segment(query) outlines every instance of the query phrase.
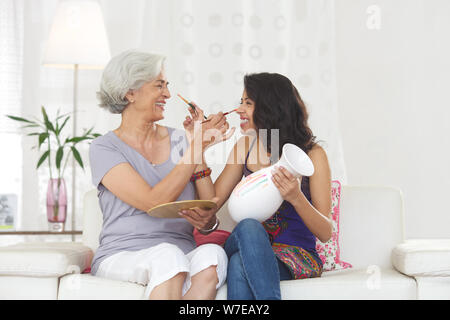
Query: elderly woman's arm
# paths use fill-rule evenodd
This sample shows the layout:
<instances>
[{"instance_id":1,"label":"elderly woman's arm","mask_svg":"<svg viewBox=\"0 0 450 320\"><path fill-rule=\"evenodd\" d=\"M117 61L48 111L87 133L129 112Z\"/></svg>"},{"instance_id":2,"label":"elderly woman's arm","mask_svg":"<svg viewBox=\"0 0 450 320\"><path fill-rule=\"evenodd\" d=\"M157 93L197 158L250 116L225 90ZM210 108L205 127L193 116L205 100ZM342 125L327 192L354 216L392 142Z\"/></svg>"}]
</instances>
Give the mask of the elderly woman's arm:
<instances>
[{"instance_id":1,"label":"elderly woman's arm","mask_svg":"<svg viewBox=\"0 0 450 320\"><path fill-rule=\"evenodd\" d=\"M200 160L202 155L200 151L194 151L194 148L189 148L180 161L170 173L153 188L138 174L130 164L126 163L122 163L112 168L103 178L101 182L105 187L121 200L138 209L143 211L147 211L155 206L176 200L184 189L189 181L196 165Z\"/></svg>"},{"instance_id":2,"label":"elderly woman's arm","mask_svg":"<svg viewBox=\"0 0 450 320\"><path fill-rule=\"evenodd\" d=\"M212 181L211 176L207 176L207 177L202 178L195 181L195 186L197 191L198 197L201 200L210 200L214 198L215 194L214 185ZM203 157L202 163L197 166L196 165L195 172L203 171L208 169L207 163L206 163L204 158Z\"/></svg>"}]
</instances>

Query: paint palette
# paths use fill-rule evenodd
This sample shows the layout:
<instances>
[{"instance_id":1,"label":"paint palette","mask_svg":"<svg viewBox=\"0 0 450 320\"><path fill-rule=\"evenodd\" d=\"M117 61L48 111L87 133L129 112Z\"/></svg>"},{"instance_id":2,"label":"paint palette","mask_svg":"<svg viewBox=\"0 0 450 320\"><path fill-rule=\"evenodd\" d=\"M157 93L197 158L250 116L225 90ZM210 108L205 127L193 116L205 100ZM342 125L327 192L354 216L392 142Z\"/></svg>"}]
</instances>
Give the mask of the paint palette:
<instances>
[{"instance_id":1,"label":"paint palette","mask_svg":"<svg viewBox=\"0 0 450 320\"><path fill-rule=\"evenodd\" d=\"M188 200L182 201L172 202L156 206L146 212L151 216L158 218L172 218L170 219L179 218L183 218L179 214L180 211L195 208L197 207L206 210L213 209L217 209L217 204L210 200Z\"/></svg>"}]
</instances>

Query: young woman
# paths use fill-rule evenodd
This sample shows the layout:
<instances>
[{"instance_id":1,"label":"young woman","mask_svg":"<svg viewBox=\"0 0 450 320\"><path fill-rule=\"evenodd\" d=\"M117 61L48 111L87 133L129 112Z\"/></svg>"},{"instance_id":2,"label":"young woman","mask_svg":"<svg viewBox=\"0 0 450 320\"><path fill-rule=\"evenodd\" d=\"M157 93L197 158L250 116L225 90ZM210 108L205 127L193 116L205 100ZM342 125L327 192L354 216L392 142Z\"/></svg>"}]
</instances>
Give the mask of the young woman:
<instances>
[{"instance_id":1,"label":"young woman","mask_svg":"<svg viewBox=\"0 0 450 320\"><path fill-rule=\"evenodd\" d=\"M281 299L280 288L280 280L309 278L322 276L322 263L315 249L316 237L325 243L331 237L332 229L330 216L331 210L331 175L326 153L317 143L308 125L308 115L304 104L297 90L290 80L279 74L260 73L244 76L244 90L238 112L241 119L240 129L244 135L236 144L230 154L225 168L214 184L219 207L223 205L242 178L277 161L276 155L281 155L283 144L290 143L297 145L309 155L315 167L315 173L310 177L294 178L285 168L278 168L274 171L273 180L285 201L273 216L262 224L255 220L247 219L240 222L235 228L225 244L225 250L229 258L227 281L228 299ZM270 130L278 130L279 144L272 143ZM278 146L279 150L270 150L274 144Z\"/></svg>"}]
</instances>

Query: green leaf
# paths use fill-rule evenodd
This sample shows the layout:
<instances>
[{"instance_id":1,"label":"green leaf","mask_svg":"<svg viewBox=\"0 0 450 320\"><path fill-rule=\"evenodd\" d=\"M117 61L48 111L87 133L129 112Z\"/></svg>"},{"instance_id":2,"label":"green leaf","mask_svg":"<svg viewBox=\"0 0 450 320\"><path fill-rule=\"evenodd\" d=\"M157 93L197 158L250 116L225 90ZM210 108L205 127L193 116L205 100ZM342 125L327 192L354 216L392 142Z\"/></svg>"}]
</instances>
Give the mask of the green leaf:
<instances>
[{"instance_id":1,"label":"green leaf","mask_svg":"<svg viewBox=\"0 0 450 320\"><path fill-rule=\"evenodd\" d=\"M64 150L63 150L64 148L62 146L58 148L56 155L56 165L57 169L59 169L61 164L62 159L64 154Z\"/></svg>"},{"instance_id":2,"label":"green leaf","mask_svg":"<svg viewBox=\"0 0 450 320\"><path fill-rule=\"evenodd\" d=\"M57 116L56 121L68 115L69 115L68 117L70 117L71 112L70 114L70 112L68 113L67 113ZM59 110L58 111L59 113Z\"/></svg>"},{"instance_id":3,"label":"green leaf","mask_svg":"<svg viewBox=\"0 0 450 320\"><path fill-rule=\"evenodd\" d=\"M31 121L24 118L19 117L10 115L5 115L9 118L16 121L24 122L33 124L37 124L36 123Z\"/></svg>"},{"instance_id":4,"label":"green leaf","mask_svg":"<svg viewBox=\"0 0 450 320\"><path fill-rule=\"evenodd\" d=\"M43 115L44 121L44 123L47 129L50 131L56 132L52 123L49 121L48 116L44 107L42 105L41 110Z\"/></svg>"},{"instance_id":5,"label":"green leaf","mask_svg":"<svg viewBox=\"0 0 450 320\"><path fill-rule=\"evenodd\" d=\"M45 152L41 157L38 162L36 169L38 169L41 165L46 159L49 156L50 152L49 150Z\"/></svg>"},{"instance_id":6,"label":"green leaf","mask_svg":"<svg viewBox=\"0 0 450 320\"><path fill-rule=\"evenodd\" d=\"M31 125L27 125L21 126L22 129L34 127L39 127L39 124L29 124Z\"/></svg>"},{"instance_id":7,"label":"green leaf","mask_svg":"<svg viewBox=\"0 0 450 320\"><path fill-rule=\"evenodd\" d=\"M94 128L94 127L91 128L83 135L87 136L91 133Z\"/></svg>"},{"instance_id":8,"label":"green leaf","mask_svg":"<svg viewBox=\"0 0 450 320\"><path fill-rule=\"evenodd\" d=\"M47 132L39 134L39 146L38 144L39 148L40 148L40 147L45 141L49 136L50 135Z\"/></svg>"},{"instance_id":9,"label":"green leaf","mask_svg":"<svg viewBox=\"0 0 450 320\"><path fill-rule=\"evenodd\" d=\"M28 136L33 136L40 135L40 133L38 133L34 132L36 133L30 133L26 135Z\"/></svg>"},{"instance_id":10,"label":"green leaf","mask_svg":"<svg viewBox=\"0 0 450 320\"><path fill-rule=\"evenodd\" d=\"M77 149L73 146L72 145L71 149L74 156L74 157L81 167L84 169L83 161L82 160L80 154Z\"/></svg>"},{"instance_id":11,"label":"green leaf","mask_svg":"<svg viewBox=\"0 0 450 320\"><path fill-rule=\"evenodd\" d=\"M83 136L81 137L76 137L66 140L66 142L71 142L78 143L82 141L90 139L91 138Z\"/></svg>"},{"instance_id":12,"label":"green leaf","mask_svg":"<svg viewBox=\"0 0 450 320\"><path fill-rule=\"evenodd\" d=\"M67 116L64 121L60 128L59 129L57 133L59 136L59 134L62 130L66 124L67 122L70 118L70 116Z\"/></svg>"}]
</instances>

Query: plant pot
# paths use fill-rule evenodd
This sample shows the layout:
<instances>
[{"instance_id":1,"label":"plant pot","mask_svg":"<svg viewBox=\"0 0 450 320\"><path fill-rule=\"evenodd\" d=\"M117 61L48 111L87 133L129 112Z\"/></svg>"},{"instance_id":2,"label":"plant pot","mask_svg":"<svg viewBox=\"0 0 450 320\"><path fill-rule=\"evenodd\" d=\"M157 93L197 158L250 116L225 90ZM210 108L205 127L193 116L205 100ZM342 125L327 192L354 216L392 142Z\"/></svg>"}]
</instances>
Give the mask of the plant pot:
<instances>
[{"instance_id":1,"label":"plant pot","mask_svg":"<svg viewBox=\"0 0 450 320\"><path fill-rule=\"evenodd\" d=\"M283 200L279 191L272 181L272 170L276 167L282 166L296 177L305 176L311 176L314 172L314 167L312 162L305 152L295 145L291 144L284 144L280 160L275 164L267 168L259 170L248 176L237 185L233 191L228 201L228 207L231 218L238 223L243 220L249 218L263 222L272 216L282 204Z\"/></svg>"},{"instance_id":2,"label":"plant pot","mask_svg":"<svg viewBox=\"0 0 450 320\"><path fill-rule=\"evenodd\" d=\"M67 194L66 187L64 179L50 179L48 184L47 195L47 217L48 221L49 231L54 232L60 232L64 231L64 227L66 219L67 207Z\"/></svg>"}]
</instances>

